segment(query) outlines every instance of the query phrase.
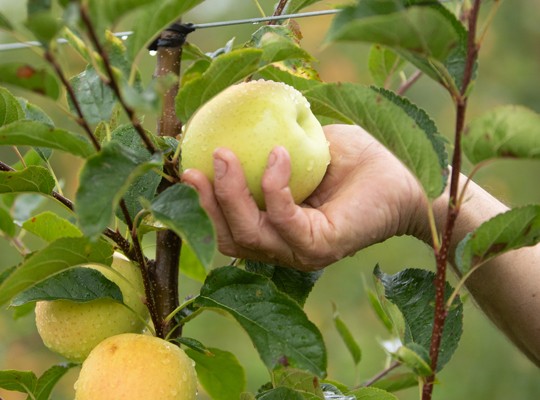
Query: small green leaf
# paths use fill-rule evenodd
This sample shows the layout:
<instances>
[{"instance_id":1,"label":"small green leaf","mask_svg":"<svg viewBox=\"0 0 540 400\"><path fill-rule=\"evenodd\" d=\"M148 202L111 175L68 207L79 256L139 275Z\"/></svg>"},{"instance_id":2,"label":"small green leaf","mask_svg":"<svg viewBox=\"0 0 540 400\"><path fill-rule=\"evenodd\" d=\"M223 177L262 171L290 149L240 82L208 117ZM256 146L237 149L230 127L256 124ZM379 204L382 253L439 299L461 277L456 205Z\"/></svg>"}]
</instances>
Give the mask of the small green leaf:
<instances>
[{"instance_id":1,"label":"small green leaf","mask_svg":"<svg viewBox=\"0 0 540 400\"><path fill-rule=\"evenodd\" d=\"M330 118L344 123L360 125L364 128L397 156L411 171L419 180L430 198L434 198L440 195L445 188L446 166L446 153L444 149L444 139L426 112L415 106L407 100L382 89L373 88L352 84L322 84L304 93L311 105L313 112L317 115Z\"/></svg>"},{"instance_id":2,"label":"small green leaf","mask_svg":"<svg viewBox=\"0 0 540 400\"><path fill-rule=\"evenodd\" d=\"M62 20L58 18L48 11L38 11L29 15L25 25L33 34L39 42L41 42L44 47L48 48L52 40L53 40L63 27Z\"/></svg>"},{"instance_id":3,"label":"small green leaf","mask_svg":"<svg viewBox=\"0 0 540 400\"><path fill-rule=\"evenodd\" d=\"M322 276L323 271L306 272L300 271L294 269L250 260L246 260L246 270L250 272L258 273L271 279L278 289L295 300L302 306L303 306L316 282Z\"/></svg>"},{"instance_id":4,"label":"small green leaf","mask_svg":"<svg viewBox=\"0 0 540 400\"><path fill-rule=\"evenodd\" d=\"M134 21L136 21L136 29L134 29L134 34L128 41L128 53L130 58L134 59L141 50L146 49L147 45L165 28L171 23L180 18L180 16L202 2L204 0L185 0L181 1L175 0L153 0L152 2L145 5L138 10ZM108 3L109 0L97 0ZM116 0L122 2L125 0Z\"/></svg>"},{"instance_id":5,"label":"small green leaf","mask_svg":"<svg viewBox=\"0 0 540 400\"><path fill-rule=\"evenodd\" d=\"M60 87L55 76L46 69L44 68L38 68L23 62L10 62L12 63L0 64L0 82L14 85L33 92L44 95L56 100L59 96L60 92Z\"/></svg>"},{"instance_id":6,"label":"small green leaf","mask_svg":"<svg viewBox=\"0 0 540 400\"><path fill-rule=\"evenodd\" d=\"M96 238L106 227L110 223L119 202L134 180L154 167L160 167L162 161L158 154L149 160L142 158L135 152L117 142L113 141L102 147L100 152L93 156L88 158L80 173L80 185L77 191L75 201L75 209L78 215L79 225L84 234Z\"/></svg>"},{"instance_id":7,"label":"small green leaf","mask_svg":"<svg viewBox=\"0 0 540 400\"><path fill-rule=\"evenodd\" d=\"M286 7L284 11L288 14L296 13L298 11L302 9L318 2L322 0L289 0L286 5Z\"/></svg>"},{"instance_id":8,"label":"small green leaf","mask_svg":"<svg viewBox=\"0 0 540 400\"><path fill-rule=\"evenodd\" d=\"M362 387L346 394L348 395L354 395L357 400L398 400L398 398L392 394L384 390L378 388L372 387Z\"/></svg>"},{"instance_id":9,"label":"small green leaf","mask_svg":"<svg viewBox=\"0 0 540 400\"><path fill-rule=\"evenodd\" d=\"M298 41L289 28L279 25L265 25L257 30L252 36L249 46L263 50L262 59L267 63L272 63L289 59L297 59L312 60L311 55L305 50L300 47Z\"/></svg>"},{"instance_id":10,"label":"small green leaf","mask_svg":"<svg viewBox=\"0 0 540 400\"><path fill-rule=\"evenodd\" d=\"M490 259L506 252L528 246L532 246L540 242L540 205L531 205L513 209L498 215L480 225L477 229L465 237L460 243L456 251L456 263L461 273L465 274L474 267Z\"/></svg>"},{"instance_id":11,"label":"small green leaf","mask_svg":"<svg viewBox=\"0 0 540 400\"><path fill-rule=\"evenodd\" d=\"M335 327L346 346L353 359L354 364L358 365L361 360L362 352L360 347L348 327L338 314L336 307L334 303L334 309L333 318Z\"/></svg>"},{"instance_id":12,"label":"small green leaf","mask_svg":"<svg viewBox=\"0 0 540 400\"><path fill-rule=\"evenodd\" d=\"M27 7L27 11L28 15L31 15L39 12L50 11L51 9L51 0L28 0Z\"/></svg>"},{"instance_id":13,"label":"small green leaf","mask_svg":"<svg viewBox=\"0 0 540 400\"><path fill-rule=\"evenodd\" d=\"M2 13L0 13L0 29L7 30L5 31L9 31L13 30L13 26L10 22L8 18Z\"/></svg>"},{"instance_id":14,"label":"small green leaf","mask_svg":"<svg viewBox=\"0 0 540 400\"><path fill-rule=\"evenodd\" d=\"M17 121L0 128L0 145L25 145L37 147L42 147L59 150L81 157L85 158L96 152L90 143L79 135L60 129L53 128L49 124L35 121Z\"/></svg>"},{"instance_id":15,"label":"small green leaf","mask_svg":"<svg viewBox=\"0 0 540 400\"><path fill-rule=\"evenodd\" d=\"M24 118L24 113L18 101L7 89L0 87L0 127L2 127L20 119Z\"/></svg>"},{"instance_id":16,"label":"small green leaf","mask_svg":"<svg viewBox=\"0 0 540 400\"><path fill-rule=\"evenodd\" d=\"M2 205L0 203L0 232L4 232L7 236L12 237L14 237L16 233L16 226L10 213L8 209L7 209Z\"/></svg>"},{"instance_id":17,"label":"small green leaf","mask_svg":"<svg viewBox=\"0 0 540 400\"><path fill-rule=\"evenodd\" d=\"M51 243L46 247L41 250L34 253L22 262L0 285L0 304L4 304L14 296L50 276L74 266L94 263L107 265L111 265L113 249L109 244L103 241L98 241L94 243L85 238L61 238Z\"/></svg>"},{"instance_id":18,"label":"small green leaf","mask_svg":"<svg viewBox=\"0 0 540 400\"><path fill-rule=\"evenodd\" d=\"M201 106L217 94L229 86L252 74L258 69L263 52L258 49L247 48L232 51L215 58L209 68L199 77L188 82L185 86L180 89L176 98L176 112L180 120L184 121L188 121L192 114Z\"/></svg>"},{"instance_id":19,"label":"small green leaf","mask_svg":"<svg viewBox=\"0 0 540 400\"><path fill-rule=\"evenodd\" d=\"M206 278L207 274L205 267L201 262L191 247L187 242L183 242L182 247L180 259L180 272L192 279L199 282L203 283Z\"/></svg>"},{"instance_id":20,"label":"small green leaf","mask_svg":"<svg viewBox=\"0 0 540 400\"><path fill-rule=\"evenodd\" d=\"M82 236L82 232L72 223L56 214L50 211L46 211L44 212L32 217L24 222L22 226L25 230L43 239L48 242L51 242L63 237L78 237Z\"/></svg>"},{"instance_id":21,"label":"small green leaf","mask_svg":"<svg viewBox=\"0 0 540 400\"><path fill-rule=\"evenodd\" d=\"M183 336L184 337L179 337L171 340L174 342L176 342L187 347L191 350L208 356L212 356L212 351L209 350L204 344L197 340L192 338L190 338Z\"/></svg>"},{"instance_id":22,"label":"small green leaf","mask_svg":"<svg viewBox=\"0 0 540 400\"><path fill-rule=\"evenodd\" d=\"M167 189L155 198L149 206L149 210L153 214L154 218L162 223L187 242L205 267L209 268L215 252L216 244L214 229L211 221L199 203L197 192L192 188L186 185L180 184L176 184Z\"/></svg>"},{"instance_id":23,"label":"small green leaf","mask_svg":"<svg viewBox=\"0 0 540 400\"><path fill-rule=\"evenodd\" d=\"M214 400L238 400L241 393L245 390L246 380L244 369L232 353L215 348L208 348L212 355L205 355L190 349L186 350L187 355L195 361L195 366L199 382L210 396Z\"/></svg>"},{"instance_id":24,"label":"small green leaf","mask_svg":"<svg viewBox=\"0 0 540 400\"><path fill-rule=\"evenodd\" d=\"M37 381L37 377L33 372L29 371L4 370L0 372L0 387L6 390L20 392L29 394L33 394L36 386Z\"/></svg>"},{"instance_id":25,"label":"small green leaf","mask_svg":"<svg viewBox=\"0 0 540 400\"><path fill-rule=\"evenodd\" d=\"M415 346L420 346L426 349L430 348L433 325L435 290L434 282L435 274L430 271L419 269L406 269L393 275L387 275L377 266L374 271L374 275L377 280L384 288L384 297L379 298L381 302L390 302L398 308L402 315L391 315L403 320L393 324L403 326L403 330L399 333L402 344L417 350ZM438 362L437 371L441 370L450 359L457 347L461 336L462 330L463 305L457 296L452 306L448 313L443 333ZM445 290L445 297L447 300L454 290L447 282Z\"/></svg>"},{"instance_id":26,"label":"small green leaf","mask_svg":"<svg viewBox=\"0 0 540 400\"><path fill-rule=\"evenodd\" d=\"M307 398L317 398L324 399L324 395L319 382L319 379L311 373L294 368L286 367L279 367L272 372L274 387L287 387L308 396Z\"/></svg>"},{"instance_id":27,"label":"small green leaf","mask_svg":"<svg viewBox=\"0 0 540 400\"><path fill-rule=\"evenodd\" d=\"M0 172L0 193L21 193L23 192L38 193L50 195L55 186L55 182L49 170L43 167L37 166L30 166L20 171L14 171Z\"/></svg>"},{"instance_id":28,"label":"small green leaf","mask_svg":"<svg viewBox=\"0 0 540 400\"><path fill-rule=\"evenodd\" d=\"M511 105L498 107L473 120L466 129L462 141L464 152L469 160L475 164L491 158L521 158L540 159L540 114L522 106Z\"/></svg>"},{"instance_id":29,"label":"small green leaf","mask_svg":"<svg viewBox=\"0 0 540 400\"><path fill-rule=\"evenodd\" d=\"M402 346L392 355L399 361L411 369L419 376L425 377L434 374L430 366L430 363L428 351L423 347L415 343L411 343L407 346Z\"/></svg>"},{"instance_id":30,"label":"small green leaf","mask_svg":"<svg viewBox=\"0 0 540 400\"><path fill-rule=\"evenodd\" d=\"M51 392L57 383L70 369L79 365L75 363L66 363L62 364L53 366L44 372L38 379L35 391L35 400L49 400Z\"/></svg>"},{"instance_id":31,"label":"small green leaf","mask_svg":"<svg viewBox=\"0 0 540 400\"><path fill-rule=\"evenodd\" d=\"M126 15L143 6L156 1L154 0L87 0L87 7L91 14L91 18L95 24L99 24L99 28L112 25Z\"/></svg>"},{"instance_id":32,"label":"small green leaf","mask_svg":"<svg viewBox=\"0 0 540 400\"><path fill-rule=\"evenodd\" d=\"M279 82L283 82L289 85L294 87L298 90L302 92L306 91L315 87L323 83L319 80L313 79L309 79L293 74L289 71L286 71L274 65L269 65L257 71L256 75L266 80L270 80Z\"/></svg>"},{"instance_id":33,"label":"small green leaf","mask_svg":"<svg viewBox=\"0 0 540 400\"><path fill-rule=\"evenodd\" d=\"M278 290L272 282L263 276L244 271L235 267L222 267L211 272L208 277L196 301L197 306L208 308L213 308L227 311L239 322L249 335L267 368L272 370L281 365L289 365L293 367L307 370L318 376L324 376L326 372L326 351L322 337L315 325L311 323L299 305L289 297Z\"/></svg>"},{"instance_id":34,"label":"small green leaf","mask_svg":"<svg viewBox=\"0 0 540 400\"><path fill-rule=\"evenodd\" d=\"M279 387L266 392L257 397L258 400L307 400L301 393L289 388L285 387Z\"/></svg>"},{"instance_id":35,"label":"small green leaf","mask_svg":"<svg viewBox=\"0 0 540 400\"><path fill-rule=\"evenodd\" d=\"M404 60L397 55L396 53L385 47L378 44L376 44L371 47L368 60L368 65L370 73L376 85L382 87L388 87L388 84L392 82L392 78L400 72L404 64Z\"/></svg>"},{"instance_id":36,"label":"small green leaf","mask_svg":"<svg viewBox=\"0 0 540 400\"><path fill-rule=\"evenodd\" d=\"M379 388L385 390L389 392L394 392L417 386L418 386L419 382L418 378L416 374L411 372L406 373L390 374L384 378L373 383L373 387Z\"/></svg>"},{"instance_id":37,"label":"small green leaf","mask_svg":"<svg viewBox=\"0 0 540 400\"><path fill-rule=\"evenodd\" d=\"M20 293L12 299L10 306L18 307L27 303L32 302L41 301L68 300L76 302L87 302L103 298L110 299L121 303L123 299L122 293L117 285L113 282L107 279L102 273L97 270L88 268L71 268L51 276Z\"/></svg>"}]
</instances>

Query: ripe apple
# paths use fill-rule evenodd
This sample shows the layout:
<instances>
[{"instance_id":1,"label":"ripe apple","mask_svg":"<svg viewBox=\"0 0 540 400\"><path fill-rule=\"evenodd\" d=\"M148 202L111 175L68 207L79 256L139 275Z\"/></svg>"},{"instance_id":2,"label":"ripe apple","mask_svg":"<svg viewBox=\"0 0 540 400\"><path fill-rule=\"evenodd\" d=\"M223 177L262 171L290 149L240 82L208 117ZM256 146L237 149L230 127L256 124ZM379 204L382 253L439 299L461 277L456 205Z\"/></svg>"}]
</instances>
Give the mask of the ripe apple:
<instances>
[{"instance_id":1,"label":"ripe apple","mask_svg":"<svg viewBox=\"0 0 540 400\"><path fill-rule=\"evenodd\" d=\"M110 337L95 347L84 362L75 386L75 400L148 400L152 399L167 400L195 400L197 396L197 380L193 362L182 349L162 339L152 336L126 333Z\"/></svg>"},{"instance_id":2,"label":"ripe apple","mask_svg":"<svg viewBox=\"0 0 540 400\"><path fill-rule=\"evenodd\" d=\"M311 111L310 105L304 96L294 88L281 82L258 80L231 86L217 95L200 108L190 119L186 125L182 141L182 169L194 168L202 171L212 182L214 175L212 153L217 147L224 147L232 150L241 162L249 189L259 208L264 209L265 205L261 184L261 179L266 167L268 156L275 146L284 146L290 154L292 170L289 184L295 202L300 203L312 193L322 180L330 160L329 146L320 124Z\"/></svg>"},{"instance_id":3,"label":"ripe apple","mask_svg":"<svg viewBox=\"0 0 540 400\"><path fill-rule=\"evenodd\" d=\"M145 326L144 322L148 317L148 311L144 303L144 288L141 274L138 268L120 253L114 253L112 267L117 273L104 266L96 265L85 265L84 267L92 268L101 272L105 277L118 285L122 293L124 302L127 306L109 299L99 299L84 303L67 300L41 301L37 302L35 310L37 329L45 345L53 351L62 355L69 360L77 362L83 361L97 344L108 337L122 333L131 332L141 332Z\"/></svg>"}]
</instances>

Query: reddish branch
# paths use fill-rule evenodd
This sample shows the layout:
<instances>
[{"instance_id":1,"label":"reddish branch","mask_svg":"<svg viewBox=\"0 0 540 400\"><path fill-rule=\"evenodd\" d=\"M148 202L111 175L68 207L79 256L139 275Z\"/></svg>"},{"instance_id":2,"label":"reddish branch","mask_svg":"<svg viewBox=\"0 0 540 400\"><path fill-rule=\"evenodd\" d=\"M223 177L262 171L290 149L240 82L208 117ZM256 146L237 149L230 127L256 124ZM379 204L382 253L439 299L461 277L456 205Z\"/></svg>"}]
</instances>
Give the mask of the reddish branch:
<instances>
[{"instance_id":1,"label":"reddish branch","mask_svg":"<svg viewBox=\"0 0 540 400\"><path fill-rule=\"evenodd\" d=\"M288 2L288 0L280 0L274 11L273 16L278 16L282 15ZM269 21L268 24L269 25L277 24L277 21Z\"/></svg>"},{"instance_id":2,"label":"reddish branch","mask_svg":"<svg viewBox=\"0 0 540 400\"><path fill-rule=\"evenodd\" d=\"M459 178L461 166L461 138L464 130L468 96L467 91L473 75L478 53L478 46L476 38L477 23L481 0L475 0L472 8L468 16L468 31L467 56L462 85L459 95L456 99L456 118L454 152L452 162L452 169L447 217L440 248L435 249L435 253L437 268L436 276L434 284L436 289L435 302L435 314L430 349L431 367L435 374L437 367L444 326L448 311L445 305L446 272L451 239L457 217L459 212L458 195ZM433 374L427 378L422 391L422 400L431 400L435 375Z\"/></svg>"}]
</instances>

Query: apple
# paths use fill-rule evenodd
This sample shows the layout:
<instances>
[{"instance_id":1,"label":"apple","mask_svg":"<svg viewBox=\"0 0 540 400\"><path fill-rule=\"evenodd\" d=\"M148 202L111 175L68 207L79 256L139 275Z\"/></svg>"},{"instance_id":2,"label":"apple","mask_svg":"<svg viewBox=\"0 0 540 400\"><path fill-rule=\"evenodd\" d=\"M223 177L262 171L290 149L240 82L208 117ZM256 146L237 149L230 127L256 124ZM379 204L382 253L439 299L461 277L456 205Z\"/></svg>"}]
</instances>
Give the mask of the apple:
<instances>
[{"instance_id":1,"label":"apple","mask_svg":"<svg viewBox=\"0 0 540 400\"><path fill-rule=\"evenodd\" d=\"M148 400L152 399L167 400L195 400L197 396L197 380L193 361L177 346L162 339L152 336L126 333L110 337L94 348L82 366L78 379L75 384L75 400Z\"/></svg>"},{"instance_id":2,"label":"apple","mask_svg":"<svg viewBox=\"0 0 540 400\"><path fill-rule=\"evenodd\" d=\"M88 265L82 266L99 270L105 277L118 285L122 293L125 305L109 299L99 299L83 303L66 300L40 301L36 303L35 314L38 332L46 346L53 351L72 361L79 362L84 360L95 346L108 337L122 333L131 332L141 332L145 327L145 322L148 318L148 310L144 303L144 288L141 274L139 269L120 253L113 253L112 269L99 265Z\"/></svg>"},{"instance_id":3,"label":"apple","mask_svg":"<svg viewBox=\"0 0 540 400\"><path fill-rule=\"evenodd\" d=\"M314 116L306 99L298 90L282 82L258 80L238 84L225 89L201 107L190 119L186 125L182 141L182 166L184 170L191 168L201 170L212 182L214 176L212 152L219 147L224 147L233 151L240 161L246 177L248 187L259 208L264 209L265 203L261 185L261 181L270 153L275 146L284 146L291 157L291 175L289 184L294 201L298 204L307 198L320 183L330 162L329 146L320 123Z\"/></svg>"}]
</instances>

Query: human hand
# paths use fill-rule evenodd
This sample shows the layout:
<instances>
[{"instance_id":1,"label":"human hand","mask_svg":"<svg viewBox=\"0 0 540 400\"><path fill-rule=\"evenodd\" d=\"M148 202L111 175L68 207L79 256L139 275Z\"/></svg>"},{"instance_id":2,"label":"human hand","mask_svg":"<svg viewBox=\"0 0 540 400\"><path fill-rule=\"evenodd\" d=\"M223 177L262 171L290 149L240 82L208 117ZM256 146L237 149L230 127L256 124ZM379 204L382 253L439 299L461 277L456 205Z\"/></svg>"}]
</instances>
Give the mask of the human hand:
<instances>
[{"instance_id":1,"label":"human hand","mask_svg":"<svg viewBox=\"0 0 540 400\"><path fill-rule=\"evenodd\" d=\"M421 187L409 171L383 146L360 127L348 125L331 125L324 128L330 147L332 161L322 182L313 194L300 205L294 203L288 185L290 174L290 159L286 149L277 146L269 156L268 165L262 180L262 184L267 210L262 211L258 209L248 190L240 163L230 150L221 147L214 152L215 179L213 184L198 170L186 170L182 177L184 182L193 186L199 192L201 204L214 222L217 233L219 250L226 255L263 261L307 271L320 269L363 248L396 235L412 233L418 229L417 223L424 208L418 206L426 203Z\"/></svg>"}]
</instances>

